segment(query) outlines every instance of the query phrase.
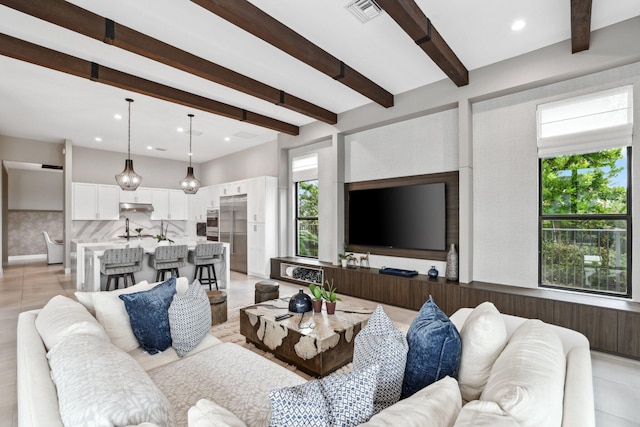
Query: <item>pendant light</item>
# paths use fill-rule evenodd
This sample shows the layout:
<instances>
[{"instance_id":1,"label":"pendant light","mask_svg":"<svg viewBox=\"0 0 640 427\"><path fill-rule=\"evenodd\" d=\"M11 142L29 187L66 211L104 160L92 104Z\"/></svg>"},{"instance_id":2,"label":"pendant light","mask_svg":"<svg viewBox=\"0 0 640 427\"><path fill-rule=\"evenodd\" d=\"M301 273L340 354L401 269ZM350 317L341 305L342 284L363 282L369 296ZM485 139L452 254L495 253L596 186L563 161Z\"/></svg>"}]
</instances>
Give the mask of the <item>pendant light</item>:
<instances>
[{"instance_id":1,"label":"pendant light","mask_svg":"<svg viewBox=\"0 0 640 427\"><path fill-rule=\"evenodd\" d=\"M131 122L131 104L134 100L126 97L126 101L129 103L128 110L128 155L125 161L125 166L123 171L115 176L116 181L122 190L129 191L135 191L142 181L142 177L135 172L133 167L133 163L130 157Z\"/></svg>"},{"instance_id":2,"label":"pendant light","mask_svg":"<svg viewBox=\"0 0 640 427\"><path fill-rule=\"evenodd\" d=\"M192 120L194 116L193 114L188 114L190 119L189 138L189 164L186 177L180 181L181 189L187 194L196 194L200 186L200 181L194 177L193 167L191 166L192 150Z\"/></svg>"}]
</instances>

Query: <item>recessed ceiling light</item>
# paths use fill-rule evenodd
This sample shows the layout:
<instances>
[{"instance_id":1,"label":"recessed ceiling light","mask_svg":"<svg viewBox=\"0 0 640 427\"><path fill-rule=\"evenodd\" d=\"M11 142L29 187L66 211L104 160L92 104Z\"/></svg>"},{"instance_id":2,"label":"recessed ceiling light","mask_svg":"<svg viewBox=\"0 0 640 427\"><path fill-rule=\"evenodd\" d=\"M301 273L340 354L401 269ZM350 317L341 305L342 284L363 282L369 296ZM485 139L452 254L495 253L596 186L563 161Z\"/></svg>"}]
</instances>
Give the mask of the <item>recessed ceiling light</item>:
<instances>
[{"instance_id":1,"label":"recessed ceiling light","mask_svg":"<svg viewBox=\"0 0 640 427\"><path fill-rule=\"evenodd\" d=\"M102 140L103 139L99 137L95 137L95 141L97 142L101 142Z\"/></svg>"},{"instance_id":2,"label":"recessed ceiling light","mask_svg":"<svg viewBox=\"0 0 640 427\"><path fill-rule=\"evenodd\" d=\"M224 141L229 142L230 140L230 138L229 137L225 137L224 140Z\"/></svg>"},{"instance_id":3,"label":"recessed ceiling light","mask_svg":"<svg viewBox=\"0 0 640 427\"><path fill-rule=\"evenodd\" d=\"M148 146L146 147L148 150L152 150L154 148L152 146Z\"/></svg>"},{"instance_id":4,"label":"recessed ceiling light","mask_svg":"<svg viewBox=\"0 0 640 427\"><path fill-rule=\"evenodd\" d=\"M114 119L118 120L122 119L122 115L116 113L115 115L114 113Z\"/></svg>"},{"instance_id":5,"label":"recessed ceiling light","mask_svg":"<svg viewBox=\"0 0 640 427\"><path fill-rule=\"evenodd\" d=\"M526 25L526 22L523 20L517 20L513 22L511 26L511 30L515 32L518 31L522 30Z\"/></svg>"},{"instance_id":6,"label":"recessed ceiling light","mask_svg":"<svg viewBox=\"0 0 640 427\"><path fill-rule=\"evenodd\" d=\"M177 132L181 132L180 133L184 132L184 129L182 127L178 127L177 130Z\"/></svg>"}]
</instances>

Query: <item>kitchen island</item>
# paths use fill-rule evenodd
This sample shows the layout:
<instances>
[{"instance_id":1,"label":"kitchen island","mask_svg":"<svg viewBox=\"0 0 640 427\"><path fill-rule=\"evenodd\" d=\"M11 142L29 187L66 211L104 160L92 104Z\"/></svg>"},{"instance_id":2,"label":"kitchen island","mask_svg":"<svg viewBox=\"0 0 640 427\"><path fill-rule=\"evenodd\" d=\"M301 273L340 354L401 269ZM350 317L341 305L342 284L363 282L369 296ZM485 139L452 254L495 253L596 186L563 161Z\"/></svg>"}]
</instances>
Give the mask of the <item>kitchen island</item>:
<instances>
[{"instance_id":1,"label":"kitchen island","mask_svg":"<svg viewBox=\"0 0 640 427\"><path fill-rule=\"evenodd\" d=\"M150 257L159 245L154 238L133 238L128 241L123 240L108 242L74 242L76 256L73 263L72 274L77 290L90 292L105 290L107 277L101 275L100 270L101 257L106 249L142 247L144 249L143 270L135 274L136 283L144 280L155 283L156 271L149 263ZM215 264L216 275L219 289L228 289L230 281L229 257L229 243L220 243L225 246L220 262ZM195 265L187 261L186 265L180 269L180 275L188 278L191 283L195 273ZM186 244L189 250L193 250L198 242L185 239L174 239L174 245Z\"/></svg>"}]
</instances>

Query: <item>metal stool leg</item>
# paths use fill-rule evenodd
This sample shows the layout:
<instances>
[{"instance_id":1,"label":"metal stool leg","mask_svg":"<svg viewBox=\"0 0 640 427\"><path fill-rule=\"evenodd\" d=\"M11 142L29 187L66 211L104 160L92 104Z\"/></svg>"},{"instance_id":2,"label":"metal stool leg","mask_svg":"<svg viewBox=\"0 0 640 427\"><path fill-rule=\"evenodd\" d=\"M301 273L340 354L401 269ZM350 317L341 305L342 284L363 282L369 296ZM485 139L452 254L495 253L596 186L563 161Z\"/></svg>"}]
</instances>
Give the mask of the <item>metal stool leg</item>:
<instances>
[{"instance_id":1,"label":"metal stool leg","mask_svg":"<svg viewBox=\"0 0 640 427\"><path fill-rule=\"evenodd\" d=\"M213 279L215 283L216 287L216 290L219 290L217 278L215 270L215 264L211 264L210 266L213 273Z\"/></svg>"}]
</instances>

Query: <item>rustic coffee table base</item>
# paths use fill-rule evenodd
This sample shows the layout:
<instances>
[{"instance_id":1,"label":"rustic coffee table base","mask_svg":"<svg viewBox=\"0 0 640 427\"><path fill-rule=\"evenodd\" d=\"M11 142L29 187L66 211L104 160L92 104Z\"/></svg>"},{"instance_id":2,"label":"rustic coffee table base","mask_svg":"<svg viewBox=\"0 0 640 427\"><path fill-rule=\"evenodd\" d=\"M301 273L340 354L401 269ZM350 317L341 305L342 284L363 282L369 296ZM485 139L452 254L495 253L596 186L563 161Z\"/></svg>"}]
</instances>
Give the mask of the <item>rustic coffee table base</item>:
<instances>
[{"instance_id":1,"label":"rustic coffee table base","mask_svg":"<svg viewBox=\"0 0 640 427\"><path fill-rule=\"evenodd\" d=\"M320 377L328 374L351 362L353 358L354 340L356 335L366 323L371 313L370 309L354 308L342 304L342 310L338 309L335 315L327 315L326 312L318 313L308 312L303 314L295 313L291 318L275 322L275 316L288 312L286 299L278 299L240 309L240 331L246 340L262 350L273 353L278 359L294 365L302 371L310 375Z\"/></svg>"}]
</instances>

